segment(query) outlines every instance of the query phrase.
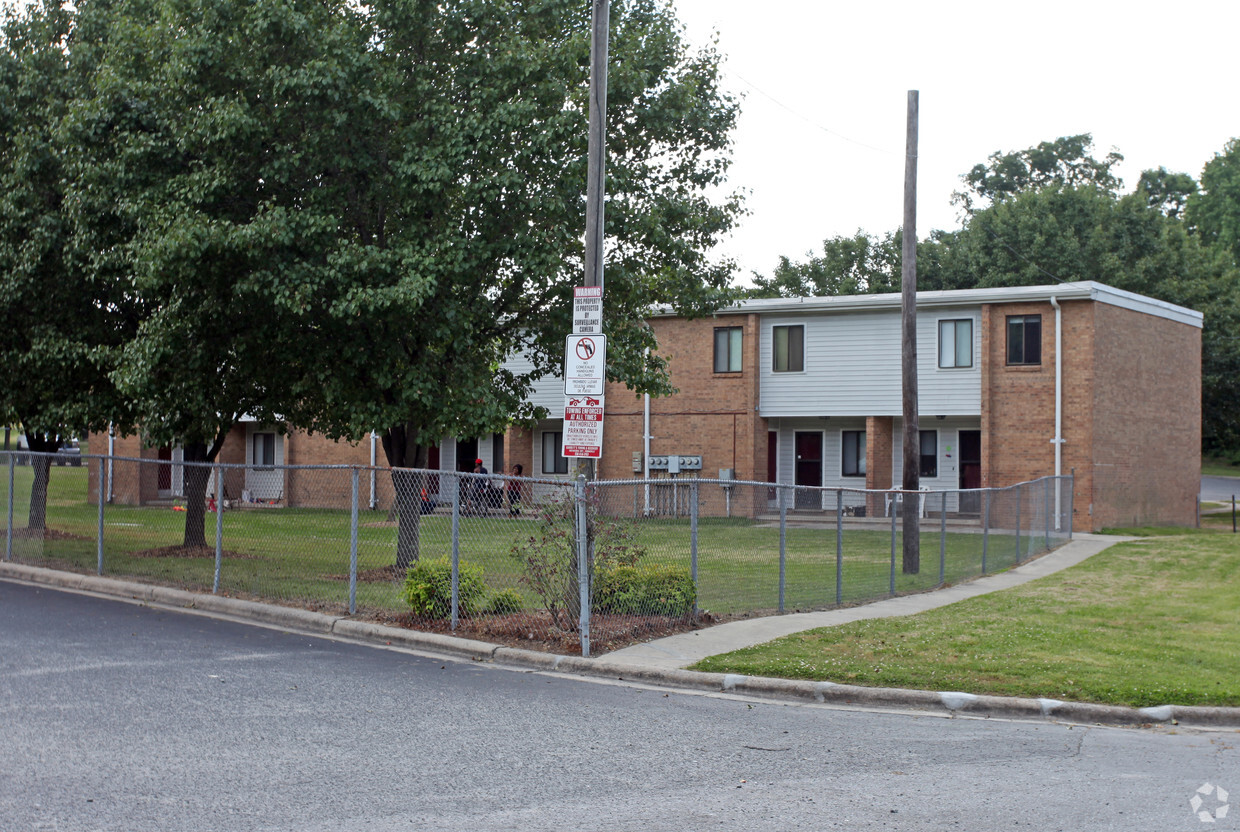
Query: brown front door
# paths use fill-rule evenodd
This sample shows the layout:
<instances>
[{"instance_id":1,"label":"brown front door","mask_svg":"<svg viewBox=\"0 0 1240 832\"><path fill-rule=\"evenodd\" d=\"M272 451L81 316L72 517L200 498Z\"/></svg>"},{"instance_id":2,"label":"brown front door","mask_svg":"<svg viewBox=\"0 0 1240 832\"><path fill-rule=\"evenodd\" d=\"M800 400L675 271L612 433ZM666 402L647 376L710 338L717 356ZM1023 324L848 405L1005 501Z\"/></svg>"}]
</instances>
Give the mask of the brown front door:
<instances>
[{"instance_id":1,"label":"brown front door","mask_svg":"<svg viewBox=\"0 0 1240 832\"><path fill-rule=\"evenodd\" d=\"M982 481L981 446L981 432L976 430L961 430L959 434L959 489L977 489L981 487ZM980 495L975 493L961 495L960 506L960 513L980 513Z\"/></svg>"},{"instance_id":2,"label":"brown front door","mask_svg":"<svg viewBox=\"0 0 1240 832\"><path fill-rule=\"evenodd\" d=\"M819 431L795 432L794 442L795 448L795 464L794 481L796 485L817 487L822 485L823 444L823 434ZM821 496L819 492L798 490L795 503L796 508L817 508L821 506Z\"/></svg>"}]
</instances>

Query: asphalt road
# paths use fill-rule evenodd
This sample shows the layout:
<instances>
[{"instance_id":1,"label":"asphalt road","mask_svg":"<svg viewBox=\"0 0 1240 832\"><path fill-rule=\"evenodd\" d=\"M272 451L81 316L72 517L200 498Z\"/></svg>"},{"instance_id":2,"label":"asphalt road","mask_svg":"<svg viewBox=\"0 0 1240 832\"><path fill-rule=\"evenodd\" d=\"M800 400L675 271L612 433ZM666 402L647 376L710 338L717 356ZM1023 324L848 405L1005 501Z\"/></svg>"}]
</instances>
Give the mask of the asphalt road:
<instances>
[{"instance_id":1,"label":"asphalt road","mask_svg":"<svg viewBox=\"0 0 1240 832\"><path fill-rule=\"evenodd\" d=\"M1203 476L1200 496L1202 501L1230 501L1234 495L1240 497L1240 478L1211 476Z\"/></svg>"},{"instance_id":2,"label":"asphalt road","mask_svg":"<svg viewBox=\"0 0 1240 832\"><path fill-rule=\"evenodd\" d=\"M943 830L1189 830L1238 824L1240 812L1204 828L1188 802L1207 782L1240 796L1240 733L1111 728L869 712L666 691L420 656L0 581L0 830L107 831L397 830ZM1213 790L1201 806L1212 813L1222 805Z\"/></svg>"}]
</instances>

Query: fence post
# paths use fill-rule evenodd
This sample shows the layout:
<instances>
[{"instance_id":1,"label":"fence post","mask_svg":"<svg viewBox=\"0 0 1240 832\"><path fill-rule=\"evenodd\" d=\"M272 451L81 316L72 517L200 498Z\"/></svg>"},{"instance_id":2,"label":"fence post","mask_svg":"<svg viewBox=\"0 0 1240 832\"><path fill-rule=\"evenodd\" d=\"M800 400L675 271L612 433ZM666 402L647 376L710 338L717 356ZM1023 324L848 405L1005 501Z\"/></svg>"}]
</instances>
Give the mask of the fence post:
<instances>
[{"instance_id":1,"label":"fence post","mask_svg":"<svg viewBox=\"0 0 1240 832\"><path fill-rule=\"evenodd\" d=\"M1051 479L1047 477L1044 492L1045 537L1044 549L1049 551L1051 547L1051 522L1052 508Z\"/></svg>"},{"instance_id":2,"label":"fence post","mask_svg":"<svg viewBox=\"0 0 1240 832\"><path fill-rule=\"evenodd\" d=\"M938 581L939 586L944 585L945 575L946 530L946 508L947 490L940 492L940 512L941 518L940 541L940 557Z\"/></svg>"},{"instance_id":3,"label":"fence post","mask_svg":"<svg viewBox=\"0 0 1240 832\"><path fill-rule=\"evenodd\" d=\"M586 479L584 474L579 474L575 484L576 522L576 534L580 611L579 622L582 657L590 657L590 607L589 584L588 543L588 522L585 489Z\"/></svg>"},{"instance_id":4,"label":"fence post","mask_svg":"<svg viewBox=\"0 0 1240 832\"><path fill-rule=\"evenodd\" d=\"M696 598L696 591L698 587L698 524L699 502L699 483L695 480L691 485L690 503L691 523L691 539L690 544L691 566L691 578L695 586L695 600L693 608L693 615L696 620L698 609Z\"/></svg>"},{"instance_id":5,"label":"fence post","mask_svg":"<svg viewBox=\"0 0 1240 832\"><path fill-rule=\"evenodd\" d=\"M779 490L780 516L778 595L778 612L783 614L785 606L786 553L787 503L787 486L781 486Z\"/></svg>"},{"instance_id":6,"label":"fence post","mask_svg":"<svg viewBox=\"0 0 1240 832\"><path fill-rule=\"evenodd\" d=\"M842 541L843 493L841 488L837 493L836 565L836 605L842 605Z\"/></svg>"},{"instance_id":7,"label":"fence post","mask_svg":"<svg viewBox=\"0 0 1240 832\"><path fill-rule=\"evenodd\" d=\"M890 556L889 592L893 597L896 592L895 563L896 565L896 542L897 528L896 523L897 515L901 512L897 510L895 502L895 492L891 493L891 520L890 545L891 549Z\"/></svg>"},{"instance_id":8,"label":"fence post","mask_svg":"<svg viewBox=\"0 0 1240 832\"><path fill-rule=\"evenodd\" d=\"M215 561L212 594L218 594L221 577L224 500L224 494L221 465L217 463L215 467L215 487L216 521Z\"/></svg>"},{"instance_id":9,"label":"fence post","mask_svg":"<svg viewBox=\"0 0 1240 832\"><path fill-rule=\"evenodd\" d=\"M987 575L987 555L990 520L990 503L991 489L983 490L983 541L981 571L983 575Z\"/></svg>"},{"instance_id":10,"label":"fence post","mask_svg":"<svg viewBox=\"0 0 1240 832\"><path fill-rule=\"evenodd\" d=\"M8 492L5 560L10 561L12 557L13 543L14 494L15 474L15 454L9 452L8 457Z\"/></svg>"},{"instance_id":11,"label":"fence post","mask_svg":"<svg viewBox=\"0 0 1240 832\"><path fill-rule=\"evenodd\" d=\"M1024 486L1016 486L1017 503L1015 537L1015 545L1016 563L1020 563L1021 559L1021 530Z\"/></svg>"},{"instance_id":12,"label":"fence post","mask_svg":"<svg viewBox=\"0 0 1240 832\"><path fill-rule=\"evenodd\" d=\"M459 623L459 560L460 538L460 514L462 494L463 489L469 487L467 481L459 473L453 476L455 486L452 507L451 578L451 629L455 632Z\"/></svg>"},{"instance_id":13,"label":"fence post","mask_svg":"<svg viewBox=\"0 0 1240 832\"><path fill-rule=\"evenodd\" d=\"M358 535L359 513L359 470L355 466L351 471L351 505L350 528L350 556L349 579L349 615L356 615L356 604L358 569ZM372 480L371 495L375 493ZM370 474L374 475L373 469Z\"/></svg>"},{"instance_id":14,"label":"fence post","mask_svg":"<svg viewBox=\"0 0 1240 832\"><path fill-rule=\"evenodd\" d=\"M106 471L104 461L101 457L99 463L98 492L97 496L98 508L97 531L97 575L103 575L104 561L104 515Z\"/></svg>"}]
</instances>

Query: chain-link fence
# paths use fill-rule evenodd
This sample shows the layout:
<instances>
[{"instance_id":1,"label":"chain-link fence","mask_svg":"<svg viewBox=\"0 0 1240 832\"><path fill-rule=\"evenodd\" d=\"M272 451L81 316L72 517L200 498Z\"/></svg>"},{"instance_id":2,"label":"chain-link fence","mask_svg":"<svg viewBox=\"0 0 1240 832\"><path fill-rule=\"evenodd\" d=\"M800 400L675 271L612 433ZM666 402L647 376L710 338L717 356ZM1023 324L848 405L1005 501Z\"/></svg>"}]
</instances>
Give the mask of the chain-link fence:
<instances>
[{"instance_id":1,"label":"chain-link fence","mask_svg":"<svg viewBox=\"0 0 1240 832\"><path fill-rule=\"evenodd\" d=\"M565 652L599 652L703 620L833 607L923 590L1005 569L1064 542L1071 535L1072 479L1050 477L1001 489L905 492L802 487L753 482L671 478L593 483L435 471L327 466L253 466L91 456L70 458L25 452L0 454L6 560L278 603ZM915 500L921 557L915 569L905 569L901 512Z\"/></svg>"}]
</instances>

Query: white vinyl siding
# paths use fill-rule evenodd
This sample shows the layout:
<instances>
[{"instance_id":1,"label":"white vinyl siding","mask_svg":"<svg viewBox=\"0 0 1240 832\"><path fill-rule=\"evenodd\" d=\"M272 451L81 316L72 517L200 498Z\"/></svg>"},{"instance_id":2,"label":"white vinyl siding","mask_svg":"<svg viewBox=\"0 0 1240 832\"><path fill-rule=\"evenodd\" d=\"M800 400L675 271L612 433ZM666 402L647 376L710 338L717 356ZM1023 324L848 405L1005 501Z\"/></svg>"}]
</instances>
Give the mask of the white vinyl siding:
<instances>
[{"instance_id":1,"label":"white vinyl siding","mask_svg":"<svg viewBox=\"0 0 1240 832\"><path fill-rule=\"evenodd\" d=\"M562 419L564 414L564 381L560 371L553 371L551 375L544 376L535 382L526 400L535 407L544 407L550 419ZM526 355L520 354L508 358L504 363L504 367L517 374L528 373L534 366Z\"/></svg>"},{"instance_id":2,"label":"white vinyl siding","mask_svg":"<svg viewBox=\"0 0 1240 832\"><path fill-rule=\"evenodd\" d=\"M765 417L826 416L901 416L902 408L900 313L896 310L833 313L808 316L775 315L763 317L760 342L760 414ZM972 307L918 316L918 378L920 413L934 415L981 415L980 311ZM971 319L973 366L939 369L939 320L949 319ZM804 372L782 374L773 370L773 328L793 324L804 324Z\"/></svg>"}]
</instances>

